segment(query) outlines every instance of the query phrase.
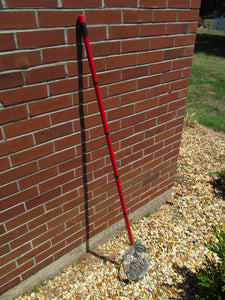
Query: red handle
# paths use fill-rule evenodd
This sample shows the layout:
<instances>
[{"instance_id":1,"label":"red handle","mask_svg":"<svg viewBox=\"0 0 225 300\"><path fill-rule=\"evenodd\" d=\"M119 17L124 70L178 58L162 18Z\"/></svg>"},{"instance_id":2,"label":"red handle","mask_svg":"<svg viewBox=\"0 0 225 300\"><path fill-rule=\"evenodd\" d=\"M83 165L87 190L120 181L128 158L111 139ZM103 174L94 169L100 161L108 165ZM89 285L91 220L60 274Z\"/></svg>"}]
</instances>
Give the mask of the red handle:
<instances>
[{"instance_id":1,"label":"red handle","mask_svg":"<svg viewBox=\"0 0 225 300\"><path fill-rule=\"evenodd\" d=\"M89 63L91 71L96 94L98 102L100 112L104 129L111 159L115 177L119 194L122 207L125 220L128 233L131 245L133 245L134 244L131 230L124 199L118 171L115 158L108 126L106 117L103 104L101 95L98 81L94 63L90 45L88 36L88 32L86 26L85 19L83 15L78 16L78 23L80 24L82 36L83 36L86 49Z\"/></svg>"}]
</instances>

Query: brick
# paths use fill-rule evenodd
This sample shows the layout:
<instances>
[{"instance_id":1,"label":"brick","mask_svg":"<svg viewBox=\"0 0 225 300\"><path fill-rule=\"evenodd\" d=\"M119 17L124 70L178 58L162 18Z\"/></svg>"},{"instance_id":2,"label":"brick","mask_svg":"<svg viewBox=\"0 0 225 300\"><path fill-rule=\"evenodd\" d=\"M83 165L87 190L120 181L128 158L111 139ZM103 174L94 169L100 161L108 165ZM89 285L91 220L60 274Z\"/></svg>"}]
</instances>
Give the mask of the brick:
<instances>
[{"instance_id":1,"label":"brick","mask_svg":"<svg viewBox=\"0 0 225 300\"><path fill-rule=\"evenodd\" d=\"M183 48L177 48L179 49L175 49L165 50L164 55L164 59L166 60L170 59L179 58L184 56L184 53L185 49Z\"/></svg>"},{"instance_id":2,"label":"brick","mask_svg":"<svg viewBox=\"0 0 225 300\"><path fill-rule=\"evenodd\" d=\"M135 66L137 67L126 68L128 69L123 69L122 74L122 80L133 79L131 78L136 78L140 77L145 76L148 74L148 66Z\"/></svg>"},{"instance_id":3,"label":"brick","mask_svg":"<svg viewBox=\"0 0 225 300\"><path fill-rule=\"evenodd\" d=\"M22 224L27 223L28 221L33 219L44 213L44 209L43 206L40 206L28 211L27 211L20 215L16 216L17 217L13 219L6 222L7 228L9 230L11 230L17 227ZM12 243L13 245L13 242Z\"/></svg>"},{"instance_id":4,"label":"brick","mask_svg":"<svg viewBox=\"0 0 225 300\"><path fill-rule=\"evenodd\" d=\"M180 98L187 97L188 93L188 88L184 89L183 88L180 92Z\"/></svg>"},{"instance_id":5,"label":"brick","mask_svg":"<svg viewBox=\"0 0 225 300\"><path fill-rule=\"evenodd\" d=\"M33 186L42 182L57 175L58 173L56 165L55 167L49 168L48 169L43 171L37 172L31 175L26 177L26 178L19 180L19 185L21 190L25 189L31 186Z\"/></svg>"},{"instance_id":6,"label":"brick","mask_svg":"<svg viewBox=\"0 0 225 300\"><path fill-rule=\"evenodd\" d=\"M75 146L73 145L80 144L81 142L81 134L80 132L78 133L74 133L71 135L65 137L61 137L61 139L55 141L55 150L58 151L64 149L68 147Z\"/></svg>"},{"instance_id":7,"label":"brick","mask_svg":"<svg viewBox=\"0 0 225 300\"><path fill-rule=\"evenodd\" d=\"M188 25L189 27L188 23L184 24L180 23L170 23L172 24L167 24L167 34L186 34L188 31Z\"/></svg>"},{"instance_id":8,"label":"brick","mask_svg":"<svg viewBox=\"0 0 225 300\"><path fill-rule=\"evenodd\" d=\"M56 198L57 197L61 194L61 192L60 188L56 187L58 188L52 189L54 190L49 191L46 193L40 195L36 195L36 196L30 199L27 200L25 204L27 209L29 210L33 208L38 206L39 205L43 204L51 200ZM35 227L30 225L33 224L32 222L32 220L29 224L29 228L33 228Z\"/></svg>"},{"instance_id":9,"label":"brick","mask_svg":"<svg viewBox=\"0 0 225 300\"><path fill-rule=\"evenodd\" d=\"M188 11L184 10L185 11L181 10L180 9L178 16L178 21L183 21L181 22L188 21L197 21L199 17L199 11L197 10L186 10Z\"/></svg>"},{"instance_id":10,"label":"brick","mask_svg":"<svg viewBox=\"0 0 225 300\"><path fill-rule=\"evenodd\" d=\"M192 45L195 44L196 35L187 35L183 36L176 36L175 41L175 47L178 46Z\"/></svg>"},{"instance_id":11,"label":"brick","mask_svg":"<svg viewBox=\"0 0 225 300\"><path fill-rule=\"evenodd\" d=\"M141 27L141 36L144 37L149 37L159 35L164 35L166 32L166 24L143 24Z\"/></svg>"},{"instance_id":12,"label":"brick","mask_svg":"<svg viewBox=\"0 0 225 300\"><path fill-rule=\"evenodd\" d=\"M115 70L117 71L111 71L98 74L98 80L100 84L100 85L109 84L115 82L117 82L121 80L121 71L119 70Z\"/></svg>"},{"instance_id":13,"label":"brick","mask_svg":"<svg viewBox=\"0 0 225 300\"><path fill-rule=\"evenodd\" d=\"M53 153L53 147L52 143L48 143L40 146L34 147L30 149L11 155L11 161L13 166L17 166L24 163L28 162L49 154Z\"/></svg>"},{"instance_id":14,"label":"brick","mask_svg":"<svg viewBox=\"0 0 225 300\"><path fill-rule=\"evenodd\" d=\"M167 6L167 0L140 0L140 7L143 8L166 8Z\"/></svg>"},{"instance_id":15,"label":"brick","mask_svg":"<svg viewBox=\"0 0 225 300\"><path fill-rule=\"evenodd\" d=\"M100 0L94 0L96 1L90 0L83 0L82 2L79 0L62 0L62 3L63 7L72 7L76 8L78 7L91 8L102 7L102 1Z\"/></svg>"},{"instance_id":16,"label":"brick","mask_svg":"<svg viewBox=\"0 0 225 300\"><path fill-rule=\"evenodd\" d=\"M76 51L76 46L66 46L66 45L62 47L52 48L43 49L42 54L43 52L43 61L44 63L59 62L65 61L72 60L76 59L77 56Z\"/></svg>"},{"instance_id":17,"label":"brick","mask_svg":"<svg viewBox=\"0 0 225 300\"><path fill-rule=\"evenodd\" d=\"M70 79L66 79L55 82L53 82L49 84L50 88L50 93L51 95L55 95L64 93L73 92L73 91L78 89L78 79L76 78L72 78ZM84 80L84 86L87 85L87 77L85 82Z\"/></svg>"},{"instance_id":18,"label":"brick","mask_svg":"<svg viewBox=\"0 0 225 300\"><path fill-rule=\"evenodd\" d=\"M170 48L174 46L174 37L155 37L151 39L151 49L155 49L166 48Z\"/></svg>"},{"instance_id":19,"label":"brick","mask_svg":"<svg viewBox=\"0 0 225 300\"><path fill-rule=\"evenodd\" d=\"M128 115L132 115L134 112L134 106L132 103L131 105L127 105L122 107L117 108L107 112L107 119L108 121L115 120L115 119L124 117Z\"/></svg>"},{"instance_id":20,"label":"brick","mask_svg":"<svg viewBox=\"0 0 225 300\"><path fill-rule=\"evenodd\" d=\"M31 66L39 65L41 62L40 52L38 51L32 51L34 52L30 52L22 53L20 52L8 54L7 53L0 56L0 70L8 70L22 68L22 69L27 68Z\"/></svg>"},{"instance_id":21,"label":"brick","mask_svg":"<svg viewBox=\"0 0 225 300\"><path fill-rule=\"evenodd\" d=\"M161 50L157 51L151 51L144 53L140 53L142 54L138 56L138 64L146 64L154 62L161 61L163 60L163 51Z\"/></svg>"},{"instance_id":22,"label":"brick","mask_svg":"<svg viewBox=\"0 0 225 300\"><path fill-rule=\"evenodd\" d=\"M10 280L14 278L18 275L19 275L21 271L32 266L34 264L33 261L34 260L30 261L21 267L18 267L14 270L8 273L6 276L2 277L2 278L0 282L2 286L3 284L8 282Z\"/></svg>"},{"instance_id":23,"label":"brick","mask_svg":"<svg viewBox=\"0 0 225 300\"><path fill-rule=\"evenodd\" d=\"M155 63L150 66L150 74L153 74L166 72L171 70L171 62L162 62L158 63Z\"/></svg>"},{"instance_id":24,"label":"brick","mask_svg":"<svg viewBox=\"0 0 225 300\"><path fill-rule=\"evenodd\" d=\"M85 15L87 24L111 24L120 23L121 21L121 11L119 10L107 10L103 9L105 10L87 10Z\"/></svg>"},{"instance_id":25,"label":"brick","mask_svg":"<svg viewBox=\"0 0 225 300\"><path fill-rule=\"evenodd\" d=\"M137 54L123 54L119 56L111 56L106 58L107 70L119 68L126 67L136 65L137 61Z\"/></svg>"},{"instance_id":26,"label":"brick","mask_svg":"<svg viewBox=\"0 0 225 300\"><path fill-rule=\"evenodd\" d=\"M167 72L163 74L162 75L162 81L163 83L173 81L181 78L182 76L182 71L180 70L176 70L178 71Z\"/></svg>"},{"instance_id":27,"label":"brick","mask_svg":"<svg viewBox=\"0 0 225 300\"><path fill-rule=\"evenodd\" d=\"M59 234L65 230L65 226L62 224L61 224L56 227L50 230L47 230L43 231L43 232L40 236L36 237L32 242L33 246L36 247L43 243L44 242L50 239Z\"/></svg>"},{"instance_id":28,"label":"brick","mask_svg":"<svg viewBox=\"0 0 225 300\"><path fill-rule=\"evenodd\" d=\"M74 26L76 25L78 16L82 14L82 13L81 9L80 11L71 10L73 11L63 11L57 10L59 11L39 11L38 15L39 19L39 23L40 27L61 27Z\"/></svg>"},{"instance_id":29,"label":"brick","mask_svg":"<svg viewBox=\"0 0 225 300\"><path fill-rule=\"evenodd\" d=\"M37 247L32 250L28 252L27 252L19 257L17 259L17 263L18 265L22 265L25 262L31 259L35 258L35 256L39 253L40 253L50 247L50 242L47 242L41 245L42 246Z\"/></svg>"},{"instance_id":30,"label":"brick","mask_svg":"<svg viewBox=\"0 0 225 300\"><path fill-rule=\"evenodd\" d=\"M21 103L37 99L39 99L47 97L47 89L46 85L36 85L34 86L29 86L18 88L12 90L0 92L0 101L6 106L8 106L14 104Z\"/></svg>"},{"instance_id":31,"label":"brick","mask_svg":"<svg viewBox=\"0 0 225 300\"><path fill-rule=\"evenodd\" d=\"M139 9L137 10L134 9L130 10L124 10L124 23L142 23L151 22L152 20L152 10L143 10Z\"/></svg>"},{"instance_id":32,"label":"brick","mask_svg":"<svg viewBox=\"0 0 225 300\"><path fill-rule=\"evenodd\" d=\"M67 203L73 200L74 199L75 199L76 192L74 191L70 192L62 195L60 195L57 197L53 199L51 200L53 201L47 201L45 205L47 211L63 206L63 204Z\"/></svg>"},{"instance_id":33,"label":"brick","mask_svg":"<svg viewBox=\"0 0 225 300\"><path fill-rule=\"evenodd\" d=\"M75 149L73 148L71 149L65 150L58 153L55 153L42 158L38 160L39 168L42 169L47 168L47 167L58 164L69 159L73 158L75 155Z\"/></svg>"},{"instance_id":34,"label":"brick","mask_svg":"<svg viewBox=\"0 0 225 300\"><path fill-rule=\"evenodd\" d=\"M70 180L74 179L74 172L72 171L70 171L68 172L51 179L39 184L40 192L42 193L52 189L65 183L70 181Z\"/></svg>"},{"instance_id":35,"label":"brick","mask_svg":"<svg viewBox=\"0 0 225 300\"><path fill-rule=\"evenodd\" d=\"M3 29L20 29L31 28L35 28L37 27L36 24L35 13L32 11L0 11L0 28Z\"/></svg>"},{"instance_id":36,"label":"brick","mask_svg":"<svg viewBox=\"0 0 225 300\"><path fill-rule=\"evenodd\" d=\"M109 86L109 96L111 96L127 92L131 91L136 89L136 80L131 80L129 81L121 82L113 84Z\"/></svg>"},{"instance_id":37,"label":"brick","mask_svg":"<svg viewBox=\"0 0 225 300\"><path fill-rule=\"evenodd\" d=\"M168 3L168 7L171 8L189 8L190 6L190 0L185 0L181 1L177 0L169 0Z\"/></svg>"},{"instance_id":38,"label":"brick","mask_svg":"<svg viewBox=\"0 0 225 300\"><path fill-rule=\"evenodd\" d=\"M10 168L10 164L9 159L8 157L3 157L5 158L0 158L0 171L3 171Z\"/></svg>"},{"instance_id":39,"label":"brick","mask_svg":"<svg viewBox=\"0 0 225 300\"><path fill-rule=\"evenodd\" d=\"M54 111L68 107L72 105L72 96L70 95L63 95L65 96L52 97L48 99L42 100L36 101L38 102L33 102L29 104L30 111L30 115L33 116L49 112Z\"/></svg>"},{"instance_id":40,"label":"brick","mask_svg":"<svg viewBox=\"0 0 225 300\"><path fill-rule=\"evenodd\" d=\"M149 109L158 105L158 97L150 99L149 99L137 102L136 104L135 102L135 112L145 111Z\"/></svg>"},{"instance_id":41,"label":"brick","mask_svg":"<svg viewBox=\"0 0 225 300\"><path fill-rule=\"evenodd\" d=\"M169 84L165 84L163 85L162 85L150 88L149 91L149 97L154 97L158 95L169 93Z\"/></svg>"},{"instance_id":42,"label":"brick","mask_svg":"<svg viewBox=\"0 0 225 300\"><path fill-rule=\"evenodd\" d=\"M193 56L195 48L195 47L193 44L192 46L186 47L185 50L185 56Z\"/></svg>"},{"instance_id":43,"label":"brick","mask_svg":"<svg viewBox=\"0 0 225 300\"><path fill-rule=\"evenodd\" d=\"M176 81L172 83L171 84L171 91L173 91L185 88L189 86L189 78L185 79L184 79Z\"/></svg>"},{"instance_id":44,"label":"brick","mask_svg":"<svg viewBox=\"0 0 225 300\"><path fill-rule=\"evenodd\" d=\"M162 76L161 74L157 75L159 74L152 76L148 76L143 78L138 81L138 88L151 87L155 85L160 84L162 79L161 80Z\"/></svg>"},{"instance_id":45,"label":"brick","mask_svg":"<svg viewBox=\"0 0 225 300\"><path fill-rule=\"evenodd\" d=\"M125 39L139 36L139 25L133 25L119 26L115 26L111 25L109 28L109 39Z\"/></svg>"},{"instance_id":46,"label":"brick","mask_svg":"<svg viewBox=\"0 0 225 300\"><path fill-rule=\"evenodd\" d=\"M17 192L18 192L18 188L16 183L14 182L15 183L11 183L2 187L0 187L0 193L1 199ZM1 200L1 206L3 202Z\"/></svg>"},{"instance_id":47,"label":"brick","mask_svg":"<svg viewBox=\"0 0 225 300\"><path fill-rule=\"evenodd\" d=\"M0 294L2 294L7 291L11 288L12 288L16 285L20 283L21 281L18 275L17 277L12 280L8 281L9 280L5 281L8 283L2 285L0 288Z\"/></svg>"},{"instance_id":48,"label":"brick","mask_svg":"<svg viewBox=\"0 0 225 300\"><path fill-rule=\"evenodd\" d=\"M126 94L121 96L121 105L124 105L129 103L133 103L139 100L143 100L147 98L147 94L146 90L139 90L129 93Z\"/></svg>"},{"instance_id":49,"label":"brick","mask_svg":"<svg viewBox=\"0 0 225 300\"><path fill-rule=\"evenodd\" d=\"M79 118L79 114L78 107L73 107L51 114L51 116L52 124L55 125L78 118Z\"/></svg>"},{"instance_id":50,"label":"brick","mask_svg":"<svg viewBox=\"0 0 225 300\"><path fill-rule=\"evenodd\" d=\"M24 7L35 8L39 8L43 7L44 8L57 8L58 6L57 0L32 0L32 2L29 0L7 0L7 5L10 9L11 6L12 8L17 7L19 8Z\"/></svg>"},{"instance_id":51,"label":"brick","mask_svg":"<svg viewBox=\"0 0 225 300\"><path fill-rule=\"evenodd\" d=\"M51 229L55 227L59 224L65 223L64 222L69 220L74 217L74 216L79 215L79 208L77 207L74 208L56 217L52 220L50 220L47 224L49 229ZM79 227L80 229L80 225L78 225ZM71 227L70 230L72 229Z\"/></svg>"},{"instance_id":52,"label":"brick","mask_svg":"<svg viewBox=\"0 0 225 300\"><path fill-rule=\"evenodd\" d=\"M183 72L183 76L181 77L185 78L189 78L191 75L191 67L184 69Z\"/></svg>"},{"instance_id":53,"label":"brick","mask_svg":"<svg viewBox=\"0 0 225 300\"><path fill-rule=\"evenodd\" d=\"M12 191L15 193L16 191L16 194L10 196L6 199L5 200L1 200L0 203L2 210L7 209L15 205L19 204L28 199L34 197L38 194L38 191L36 187L31 187L31 188L21 192L19 191L17 190L19 189ZM11 183L8 187L9 189L9 186L13 188L12 184Z\"/></svg>"},{"instance_id":54,"label":"brick","mask_svg":"<svg viewBox=\"0 0 225 300\"><path fill-rule=\"evenodd\" d=\"M146 130L146 128L150 128L155 126L156 124L156 118L151 118L150 120L144 121L139 124L136 124L134 128L134 132L137 132ZM134 153L136 151L134 147L133 149ZM153 141L154 143L154 140ZM147 142L148 144L148 141ZM146 148L146 145L145 146Z\"/></svg>"},{"instance_id":55,"label":"brick","mask_svg":"<svg viewBox=\"0 0 225 300\"><path fill-rule=\"evenodd\" d=\"M8 243L15 239L19 236L23 235L23 234L27 233L27 229L26 225L22 225L22 226L16 228L12 230L1 236L1 240L2 244ZM16 251L10 251L6 256L0 259L0 263L2 263L3 264L8 262L9 261L17 258L17 254ZM27 251L30 250L30 246L28 245L24 245L24 249L18 249L18 255Z\"/></svg>"},{"instance_id":56,"label":"brick","mask_svg":"<svg viewBox=\"0 0 225 300\"><path fill-rule=\"evenodd\" d=\"M60 125L43 130L39 132L35 133L35 139L37 144L38 144L64 136L72 133L73 131L72 124L70 123L65 123L67 124Z\"/></svg>"},{"instance_id":57,"label":"brick","mask_svg":"<svg viewBox=\"0 0 225 300\"><path fill-rule=\"evenodd\" d=\"M3 245L5 246L1 246L0 249L0 255L2 256L7 253L11 251L10 250L9 245ZM2 271L1 274L4 274Z\"/></svg>"},{"instance_id":58,"label":"brick","mask_svg":"<svg viewBox=\"0 0 225 300\"><path fill-rule=\"evenodd\" d=\"M192 64L192 57L188 58L186 58L178 59L173 62L173 70L179 69L187 67L190 67Z\"/></svg>"},{"instance_id":59,"label":"brick","mask_svg":"<svg viewBox=\"0 0 225 300\"><path fill-rule=\"evenodd\" d=\"M109 55L120 53L120 42L116 41L110 42L106 41L108 42L97 43L99 44L93 44L91 48L92 48L92 52L94 58L95 57Z\"/></svg>"},{"instance_id":60,"label":"brick","mask_svg":"<svg viewBox=\"0 0 225 300\"><path fill-rule=\"evenodd\" d=\"M125 0L122 2L119 0L105 0L105 7L127 7L131 8L132 7L137 7L137 0Z\"/></svg>"},{"instance_id":61,"label":"brick","mask_svg":"<svg viewBox=\"0 0 225 300\"><path fill-rule=\"evenodd\" d=\"M177 10L155 10L157 9L153 10L153 21L156 22L172 22L177 20Z\"/></svg>"},{"instance_id":62,"label":"brick","mask_svg":"<svg viewBox=\"0 0 225 300\"><path fill-rule=\"evenodd\" d=\"M167 122L170 120L175 118L176 116L176 111L171 111L173 112L170 112L166 114L159 116L158 115L157 121L157 125L160 124Z\"/></svg>"},{"instance_id":63,"label":"brick","mask_svg":"<svg viewBox=\"0 0 225 300\"><path fill-rule=\"evenodd\" d=\"M123 53L128 52L138 52L146 50L149 50L149 46L150 44L149 39L145 38L146 39L142 39L136 40L138 39L132 40L128 40L122 41L122 51Z\"/></svg>"},{"instance_id":64,"label":"brick","mask_svg":"<svg viewBox=\"0 0 225 300\"><path fill-rule=\"evenodd\" d=\"M24 213L25 211L24 206L25 205L22 204L18 205L12 208L5 210L0 213L1 221L4 222L12 218L16 217L16 216Z\"/></svg>"},{"instance_id":65,"label":"brick","mask_svg":"<svg viewBox=\"0 0 225 300\"><path fill-rule=\"evenodd\" d=\"M14 38L14 34L12 33L8 33L4 34L0 34L0 51L5 51L12 50L16 49L16 46Z\"/></svg>"},{"instance_id":66,"label":"brick","mask_svg":"<svg viewBox=\"0 0 225 300\"><path fill-rule=\"evenodd\" d=\"M25 79L27 84L36 83L40 82L53 80L63 78L67 77L66 76L64 65L58 65L54 66L50 66L32 69L24 72L25 76Z\"/></svg>"},{"instance_id":67,"label":"brick","mask_svg":"<svg viewBox=\"0 0 225 300\"><path fill-rule=\"evenodd\" d=\"M62 30L58 30L54 29L56 30L48 30L36 31L28 32L30 31L25 32L21 32L17 33L17 37L18 43L19 48L33 48L50 46L57 45L65 44L64 31Z\"/></svg>"},{"instance_id":68,"label":"brick","mask_svg":"<svg viewBox=\"0 0 225 300\"><path fill-rule=\"evenodd\" d=\"M0 89L4 89L13 87L22 86L24 83L22 72L11 72L13 73L0 74Z\"/></svg>"},{"instance_id":69,"label":"brick","mask_svg":"<svg viewBox=\"0 0 225 300\"><path fill-rule=\"evenodd\" d=\"M34 145L34 143L32 135L28 135L30 136L26 136L18 138L4 142L0 143L0 155L5 155L16 152L17 151L22 150L26 148L30 147Z\"/></svg>"},{"instance_id":70,"label":"brick","mask_svg":"<svg viewBox=\"0 0 225 300\"><path fill-rule=\"evenodd\" d=\"M7 125L4 126L4 128L5 134L7 138L10 138L24 134L42 129L50 126L49 116L40 116L42 117L38 117L30 119L19 121L18 122Z\"/></svg>"},{"instance_id":71,"label":"brick","mask_svg":"<svg viewBox=\"0 0 225 300\"><path fill-rule=\"evenodd\" d=\"M17 180L22 177L26 176L35 172L39 169L37 169L37 164L34 162L28 164L12 169L11 169L2 173L0 181L0 184L4 184L9 182L12 181Z\"/></svg>"},{"instance_id":72,"label":"brick","mask_svg":"<svg viewBox=\"0 0 225 300\"><path fill-rule=\"evenodd\" d=\"M31 241L31 240L40 235L40 233L42 233L46 231L46 225L43 225L39 227L29 231L25 234L24 235L19 237L11 242L10 244L12 249L19 247L24 244ZM33 209L33 215L37 216L44 213L43 209L40 208L42 207L38 207L38 208ZM12 228L14 226L13 223L11 224ZM32 214L30 214L31 216L29 219L31 218L32 220ZM16 217L15 220L16 222Z\"/></svg>"},{"instance_id":73,"label":"brick","mask_svg":"<svg viewBox=\"0 0 225 300\"><path fill-rule=\"evenodd\" d=\"M199 9L201 5L201 0L192 0L192 8Z\"/></svg>"},{"instance_id":74,"label":"brick","mask_svg":"<svg viewBox=\"0 0 225 300\"><path fill-rule=\"evenodd\" d=\"M17 106L6 108L0 110L0 124L5 124L11 122L16 121L27 118L28 117L27 106L25 105L21 105Z\"/></svg>"}]
</instances>

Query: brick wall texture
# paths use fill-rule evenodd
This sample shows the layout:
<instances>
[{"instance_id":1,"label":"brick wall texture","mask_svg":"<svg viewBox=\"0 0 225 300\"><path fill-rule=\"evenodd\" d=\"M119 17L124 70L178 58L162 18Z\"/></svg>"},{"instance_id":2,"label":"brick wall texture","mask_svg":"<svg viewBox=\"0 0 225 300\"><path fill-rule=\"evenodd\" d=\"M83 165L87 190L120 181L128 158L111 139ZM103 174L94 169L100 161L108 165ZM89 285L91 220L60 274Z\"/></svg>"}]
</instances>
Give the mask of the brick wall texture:
<instances>
[{"instance_id":1,"label":"brick wall texture","mask_svg":"<svg viewBox=\"0 0 225 300\"><path fill-rule=\"evenodd\" d=\"M88 198L89 220L89 237L93 236L112 225L123 217L94 90L86 54L83 49L83 104L79 96L76 25L78 15L84 14L87 23L91 45L110 132L128 212L133 212L173 186L181 136L199 12L200 0L82 0L0 0L0 172L0 235L0 292L3 293L47 265L84 242L86 238L85 202Z\"/></svg>"}]
</instances>

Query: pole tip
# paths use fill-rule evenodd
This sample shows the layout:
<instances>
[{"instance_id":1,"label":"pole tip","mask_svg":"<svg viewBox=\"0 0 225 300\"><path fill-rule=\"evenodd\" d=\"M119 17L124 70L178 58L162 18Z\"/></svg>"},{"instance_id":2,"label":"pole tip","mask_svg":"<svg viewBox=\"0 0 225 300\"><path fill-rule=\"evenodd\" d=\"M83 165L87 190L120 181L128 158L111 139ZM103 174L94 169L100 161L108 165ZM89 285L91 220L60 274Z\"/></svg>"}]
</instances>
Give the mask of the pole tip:
<instances>
[{"instance_id":1,"label":"pole tip","mask_svg":"<svg viewBox=\"0 0 225 300\"><path fill-rule=\"evenodd\" d=\"M78 18L79 23L81 24L85 23L84 15L79 15Z\"/></svg>"}]
</instances>

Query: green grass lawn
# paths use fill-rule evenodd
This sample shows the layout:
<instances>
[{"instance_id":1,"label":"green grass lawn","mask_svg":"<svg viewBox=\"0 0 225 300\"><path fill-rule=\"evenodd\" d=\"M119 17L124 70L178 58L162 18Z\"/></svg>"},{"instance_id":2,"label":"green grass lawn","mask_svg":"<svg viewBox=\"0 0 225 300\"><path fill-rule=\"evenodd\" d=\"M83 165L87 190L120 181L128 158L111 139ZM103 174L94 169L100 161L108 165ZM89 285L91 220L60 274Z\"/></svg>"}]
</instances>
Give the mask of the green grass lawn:
<instances>
[{"instance_id":1,"label":"green grass lawn","mask_svg":"<svg viewBox=\"0 0 225 300\"><path fill-rule=\"evenodd\" d=\"M197 35L195 51L192 68L189 90L186 112L190 115L195 112L195 117L198 122L217 131L225 132L225 35L224 31L214 31L207 29L199 29Z\"/></svg>"}]
</instances>

